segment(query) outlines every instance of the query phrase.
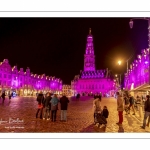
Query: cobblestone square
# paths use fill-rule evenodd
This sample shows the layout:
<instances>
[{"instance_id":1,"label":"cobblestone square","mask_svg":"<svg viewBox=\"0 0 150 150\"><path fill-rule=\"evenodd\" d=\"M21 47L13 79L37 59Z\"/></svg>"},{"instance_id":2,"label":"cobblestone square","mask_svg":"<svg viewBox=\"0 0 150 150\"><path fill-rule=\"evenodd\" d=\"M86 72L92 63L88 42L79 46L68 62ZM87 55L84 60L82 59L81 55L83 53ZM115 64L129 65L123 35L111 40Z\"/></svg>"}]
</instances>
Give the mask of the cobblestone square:
<instances>
[{"instance_id":1,"label":"cobblestone square","mask_svg":"<svg viewBox=\"0 0 150 150\"><path fill-rule=\"evenodd\" d=\"M57 115L56 122L52 122L49 120L43 120L39 118L36 119L35 114L36 114L37 106L37 102L35 97L17 97L12 99L10 103L7 97L3 105L1 99L0 102L0 132L3 133L8 133L12 132L19 133L71 133L107 133L118 133L119 127L116 123L117 121L118 123L118 116L116 108L116 99L112 97L113 98L102 98L102 108L105 104L108 107L109 113L108 123L106 127L102 125L100 128L93 124L94 119L93 118L93 110L92 106L93 102L93 97L81 97L79 101L78 101L74 98L70 98L70 102L68 107L67 116L67 122L61 122L60 119L60 106L58 112L57 110ZM142 123L143 119L138 116L139 112L137 111L135 116L133 116L131 111L131 114L127 115L126 116L124 112L124 118L123 125L124 133L145 133L150 132L150 128L148 127L144 130L139 127L143 124Z\"/></svg>"}]
</instances>

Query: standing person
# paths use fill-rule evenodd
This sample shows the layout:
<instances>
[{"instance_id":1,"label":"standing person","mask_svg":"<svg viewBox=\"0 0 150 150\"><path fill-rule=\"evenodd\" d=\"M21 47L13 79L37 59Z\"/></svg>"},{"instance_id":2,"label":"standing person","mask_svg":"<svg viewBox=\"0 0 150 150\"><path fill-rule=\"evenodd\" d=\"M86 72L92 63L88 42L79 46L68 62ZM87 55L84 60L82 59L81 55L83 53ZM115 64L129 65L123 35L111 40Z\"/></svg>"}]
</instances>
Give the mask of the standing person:
<instances>
[{"instance_id":1,"label":"standing person","mask_svg":"<svg viewBox=\"0 0 150 150\"><path fill-rule=\"evenodd\" d=\"M105 107L104 105L103 109L102 114L106 119L106 121L109 115L109 112L106 105Z\"/></svg>"},{"instance_id":2,"label":"standing person","mask_svg":"<svg viewBox=\"0 0 150 150\"><path fill-rule=\"evenodd\" d=\"M145 107L144 105L145 112L143 122L143 126L140 127L143 129L145 129L146 125L147 116L148 117L150 117L150 96L148 95L146 96Z\"/></svg>"},{"instance_id":3,"label":"standing person","mask_svg":"<svg viewBox=\"0 0 150 150\"><path fill-rule=\"evenodd\" d=\"M13 91L11 94L11 97L13 97Z\"/></svg>"},{"instance_id":4,"label":"standing person","mask_svg":"<svg viewBox=\"0 0 150 150\"><path fill-rule=\"evenodd\" d=\"M65 95L65 94L60 98L61 112L61 121L67 121L67 111L69 100Z\"/></svg>"},{"instance_id":5,"label":"standing person","mask_svg":"<svg viewBox=\"0 0 150 150\"><path fill-rule=\"evenodd\" d=\"M36 118L38 118L38 114L40 111L40 119L42 119L43 108L44 102L44 96L42 92L40 92L37 97L38 104L38 108L36 114Z\"/></svg>"},{"instance_id":6,"label":"standing person","mask_svg":"<svg viewBox=\"0 0 150 150\"><path fill-rule=\"evenodd\" d=\"M43 120L47 118L47 120L50 120L50 116L51 104L50 102L52 98L51 95L52 94L48 92L46 95L44 103L44 111ZM47 116L47 117L46 118L46 116Z\"/></svg>"},{"instance_id":7,"label":"standing person","mask_svg":"<svg viewBox=\"0 0 150 150\"><path fill-rule=\"evenodd\" d=\"M94 115L94 121L95 123L95 118L97 113L101 113L102 111L101 106L101 102L99 98L97 98L93 101L93 105Z\"/></svg>"},{"instance_id":8,"label":"standing person","mask_svg":"<svg viewBox=\"0 0 150 150\"><path fill-rule=\"evenodd\" d=\"M101 94L97 94L99 95L97 96L100 100L101 102Z\"/></svg>"},{"instance_id":9,"label":"standing person","mask_svg":"<svg viewBox=\"0 0 150 150\"><path fill-rule=\"evenodd\" d=\"M94 99L98 98L97 97L97 94L94 94Z\"/></svg>"},{"instance_id":10,"label":"standing person","mask_svg":"<svg viewBox=\"0 0 150 150\"><path fill-rule=\"evenodd\" d=\"M130 112L130 111L131 106L134 113L131 115L135 115L134 102L134 98L130 93L129 95L129 102L130 104L128 108L129 110L129 114Z\"/></svg>"},{"instance_id":11,"label":"standing person","mask_svg":"<svg viewBox=\"0 0 150 150\"><path fill-rule=\"evenodd\" d=\"M9 102L11 101L11 95L10 91L8 92Z\"/></svg>"},{"instance_id":12,"label":"standing person","mask_svg":"<svg viewBox=\"0 0 150 150\"><path fill-rule=\"evenodd\" d=\"M124 104L125 104L124 108L126 112L126 115L129 114L129 110L128 107L129 109L129 104L130 104L128 96L125 94L124 95L123 99L124 97Z\"/></svg>"},{"instance_id":13,"label":"standing person","mask_svg":"<svg viewBox=\"0 0 150 150\"><path fill-rule=\"evenodd\" d=\"M79 92L76 96L76 98L78 101L80 97Z\"/></svg>"},{"instance_id":14,"label":"standing person","mask_svg":"<svg viewBox=\"0 0 150 150\"><path fill-rule=\"evenodd\" d=\"M51 118L52 122L55 122L56 120L56 116L58 108L58 105L59 99L58 99L56 94L54 94L54 95L50 102L51 102Z\"/></svg>"},{"instance_id":15,"label":"standing person","mask_svg":"<svg viewBox=\"0 0 150 150\"><path fill-rule=\"evenodd\" d=\"M5 96L5 91L3 92L1 98L2 96L3 102L1 103L4 103L5 98L6 94Z\"/></svg>"},{"instance_id":16,"label":"standing person","mask_svg":"<svg viewBox=\"0 0 150 150\"><path fill-rule=\"evenodd\" d=\"M123 113L124 107L123 102L124 104L122 96L119 94L119 92L116 93L117 97L117 109L119 118L119 122L118 122L115 124L122 125L123 119Z\"/></svg>"}]
</instances>

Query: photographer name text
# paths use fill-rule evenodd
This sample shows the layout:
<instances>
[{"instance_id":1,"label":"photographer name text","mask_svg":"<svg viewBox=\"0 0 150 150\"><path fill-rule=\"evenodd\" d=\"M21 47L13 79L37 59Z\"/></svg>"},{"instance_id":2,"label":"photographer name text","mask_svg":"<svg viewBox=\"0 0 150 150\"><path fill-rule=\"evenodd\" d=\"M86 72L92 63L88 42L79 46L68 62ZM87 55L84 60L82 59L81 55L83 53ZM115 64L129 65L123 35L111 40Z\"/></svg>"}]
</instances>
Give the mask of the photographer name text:
<instances>
[{"instance_id":1,"label":"photographer name text","mask_svg":"<svg viewBox=\"0 0 150 150\"><path fill-rule=\"evenodd\" d=\"M23 123L25 121L23 119L15 118L10 118L12 117L8 118L8 120L3 120L1 117L0 122L0 124L8 124L15 123L20 124L18 123Z\"/></svg>"}]
</instances>

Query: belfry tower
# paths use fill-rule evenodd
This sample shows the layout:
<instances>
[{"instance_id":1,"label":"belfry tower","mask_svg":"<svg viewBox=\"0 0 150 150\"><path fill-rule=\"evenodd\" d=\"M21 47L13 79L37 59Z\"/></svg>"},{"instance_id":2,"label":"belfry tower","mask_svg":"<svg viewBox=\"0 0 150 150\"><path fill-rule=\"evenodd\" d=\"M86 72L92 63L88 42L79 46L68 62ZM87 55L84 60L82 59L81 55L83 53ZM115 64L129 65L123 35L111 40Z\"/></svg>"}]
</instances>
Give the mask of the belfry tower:
<instances>
[{"instance_id":1,"label":"belfry tower","mask_svg":"<svg viewBox=\"0 0 150 150\"><path fill-rule=\"evenodd\" d=\"M91 33L91 27L89 30L89 35L87 37L87 41L85 53L84 58L84 71L95 71L95 57L94 52L93 41L93 37Z\"/></svg>"}]
</instances>

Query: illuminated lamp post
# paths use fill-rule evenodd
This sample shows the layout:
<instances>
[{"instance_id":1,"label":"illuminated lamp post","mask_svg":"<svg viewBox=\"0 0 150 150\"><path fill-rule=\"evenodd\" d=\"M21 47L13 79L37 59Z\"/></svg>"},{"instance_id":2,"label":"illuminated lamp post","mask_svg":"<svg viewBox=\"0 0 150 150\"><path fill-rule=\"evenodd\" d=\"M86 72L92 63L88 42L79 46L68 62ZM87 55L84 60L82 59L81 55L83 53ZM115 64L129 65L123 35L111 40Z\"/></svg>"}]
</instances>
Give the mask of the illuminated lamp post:
<instances>
[{"instance_id":1,"label":"illuminated lamp post","mask_svg":"<svg viewBox=\"0 0 150 150\"><path fill-rule=\"evenodd\" d=\"M128 78L128 69L129 71L128 66L128 61L134 56L132 55L126 60L127 64L127 80ZM118 62L118 65L122 65L120 64L122 63L120 59ZM121 74L119 75L121 76ZM122 77L120 77L120 78L121 78ZM121 82L120 81L120 83L121 83Z\"/></svg>"},{"instance_id":2,"label":"illuminated lamp post","mask_svg":"<svg viewBox=\"0 0 150 150\"><path fill-rule=\"evenodd\" d=\"M121 74L118 74L120 76L119 80L120 84L120 88L121 88ZM117 73L115 76L116 76L117 79Z\"/></svg>"},{"instance_id":3,"label":"illuminated lamp post","mask_svg":"<svg viewBox=\"0 0 150 150\"><path fill-rule=\"evenodd\" d=\"M119 60L118 63L120 66L122 62Z\"/></svg>"},{"instance_id":4,"label":"illuminated lamp post","mask_svg":"<svg viewBox=\"0 0 150 150\"><path fill-rule=\"evenodd\" d=\"M121 74L117 74L120 75L120 89L121 87ZM118 63L120 66L122 62L119 60ZM117 78L117 75L116 76Z\"/></svg>"},{"instance_id":5,"label":"illuminated lamp post","mask_svg":"<svg viewBox=\"0 0 150 150\"><path fill-rule=\"evenodd\" d=\"M132 18L134 19L130 19L129 26L130 24L130 28L133 28L133 20L140 20L138 19L143 20L149 21L148 22L148 42L149 56L149 86L150 84L150 18Z\"/></svg>"}]
</instances>

